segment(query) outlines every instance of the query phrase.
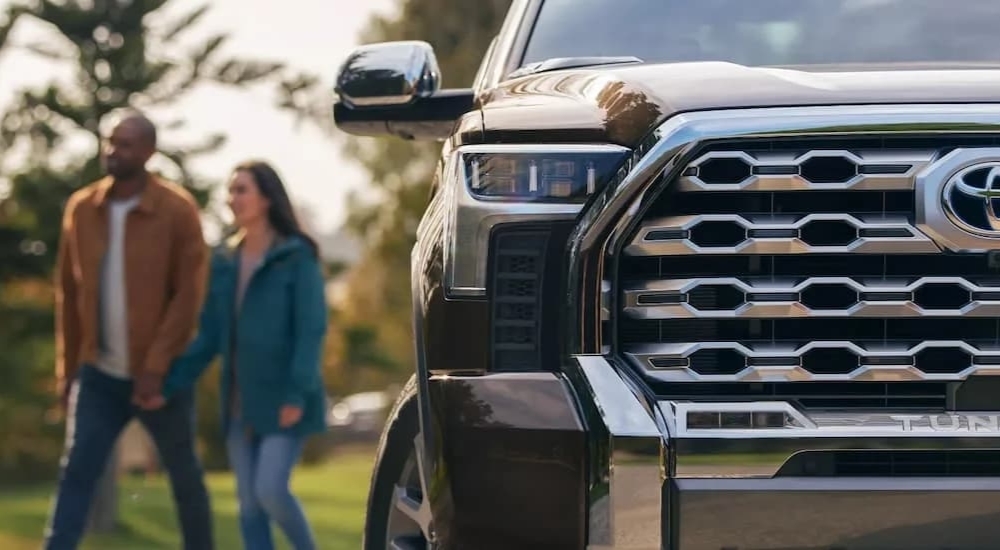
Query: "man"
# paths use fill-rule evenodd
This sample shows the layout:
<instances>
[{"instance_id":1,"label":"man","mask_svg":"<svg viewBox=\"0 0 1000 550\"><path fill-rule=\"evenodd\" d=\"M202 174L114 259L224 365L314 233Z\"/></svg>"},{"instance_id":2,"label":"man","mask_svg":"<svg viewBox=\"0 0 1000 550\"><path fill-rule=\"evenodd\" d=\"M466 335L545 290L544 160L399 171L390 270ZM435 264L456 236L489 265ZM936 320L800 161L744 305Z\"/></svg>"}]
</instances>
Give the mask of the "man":
<instances>
[{"instance_id":1,"label":"man","mask_svg":"<svg viewBox=\"0 0 1000 550\"><path fill-rule=\"evenodd\" d=\"M212 549L210 505L201 465L194 448L194 389L176 393L163 403L160 384L173 359L182 352L193 336L205 289L208 258L196 203L185 190L146 171L146 164L156 150L156 127L140 114L128 114L117 122L101 150L107 176L72 194L65 207L57 263L56 298L57 378L62 401L68 412L66 443L56 498L46 535L47 550L74 550L82 537L96 485L120 432L136 416L151 434L170 479L186 550Z\"/></svg>"}]
</instances>

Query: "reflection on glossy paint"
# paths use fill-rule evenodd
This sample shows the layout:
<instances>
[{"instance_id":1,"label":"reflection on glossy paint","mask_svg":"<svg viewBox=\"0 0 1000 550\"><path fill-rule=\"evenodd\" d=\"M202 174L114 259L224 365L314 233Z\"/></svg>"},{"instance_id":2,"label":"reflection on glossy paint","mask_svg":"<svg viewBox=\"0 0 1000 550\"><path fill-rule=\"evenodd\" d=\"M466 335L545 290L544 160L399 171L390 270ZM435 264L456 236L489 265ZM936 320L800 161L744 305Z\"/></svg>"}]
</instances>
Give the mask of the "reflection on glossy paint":
<instances>
[{"instance_id":1,"label":"reflection on glossy paint","mask_svg":"<svg viewBox=\"0 0 1000 550\"><path fill-rule=\"evenodd\" d=\"M493 427L547 430L583 430L582 426L574 413L573 406L562 383L552 373L526 373L522 374L494 374L487 378L473 377L440 377L441 389L453 405L459 421L469 427Z\"/></svg>"},{"instance_id":2,"label":"reflection on glossy paint","mask_svg":"<svg viewBox=\"0 0 1000 550\"><path fill-rule=\"evenodd\" d=\"M568 368L573 385L582 396L583 413L590 431L592 460L590 470L588 543L597 547L612 549L660 549L662 504L661 494L667 456L663 438L649 412L625 383L616 367L602 356L576 356Z\"/></svg>"},{"instance_id":3,"label":"reflection on glossy paint","mask_svg":"<svg viewBox=\"0 0 1000 550\"><path fill-rule=\"evenodd\" d=\"M419 41L397 41L362 45L354 50L344 62L338 75L336 89L340 96L351 105L360 107L398 105L406 104L415 98L429 95L438 90L440 85L440 71L433 49L429 44Z\"/></svg>"},{"instance_id":4,"label":"reflection on glossy paint","mask_svg":"<svg viewBox=\"0 0 1000 550\"><path fill-rule=\"evenodd\" d=\"M708 549L725 548L824 548L910 550L953 548L972 549L996 549L1000 534L1000 483L994 478L959 480L949 478L945 489L938 479L853 480L841 478L833 480L680 480L672 485L678 521L683 525L678 538L680 548Z\"/></svg>"},{"instance_id":5,"label":"reflection on glossy paint","mask_svg":"<svg viewBox=\"0 0 1000 550\"><path fill-rule=\"evenodd\" d=\"M483 115L487 138L505 141L529 138L537 142L554 141L589 141L633 145L654 126L663 113L659 106L652 102L644 91L608 73L599 71L557 71L513 80L493 90L485 97Z\"/></svg>"},{"instance_id":6,"label":"reflection on glossy paint","mask_svg":"<svg viewBox=\"0 0 1000 550\"><path fill-rule=\"evenodd\" d=\"M574 549L583 547L586 434L577 415L569 388L558 374L550 373L511 373L477 376L433 376L429 383L432 423L443 435L437 457L439 486L448 488L431 496L436 521L447 524L449 531L442 534L441 549L446 550L461 548L533 548ZM504 510L504 521L497 523L496 510Z\"/></svg>"},{"instance_id":7,"label":"reflection on glossy paint","mask_svg":"<svg viewBox=\"0 0 1000 550\"><path fill-rule=\"evenodd\" d=\"M945 97L956 104L996 101L996 71L940 71L934 74L941 78L927 78L927 73L896 71L889 77L874 80L836 72L818 73L748 67L722 62L701 62L602 67L557 71L513 79L485 93L482 98L484 131L487 141L593 141L635 146L649 131L668 117L687 112L754 107L824 106L835 104L863 104L934 103Z\"/></svg>"}]
</instances>

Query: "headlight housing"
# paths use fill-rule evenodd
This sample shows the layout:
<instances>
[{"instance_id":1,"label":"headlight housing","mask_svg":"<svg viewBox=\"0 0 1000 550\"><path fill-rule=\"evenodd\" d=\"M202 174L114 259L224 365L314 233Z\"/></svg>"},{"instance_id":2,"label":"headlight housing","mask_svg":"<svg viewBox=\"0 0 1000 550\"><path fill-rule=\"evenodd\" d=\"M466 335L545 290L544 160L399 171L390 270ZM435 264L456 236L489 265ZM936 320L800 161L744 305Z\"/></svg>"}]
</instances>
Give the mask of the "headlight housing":
<instances>
[{"instance_id":1,"label":"headlight housing","mask_svg":"<svg viewBox=\"0 0 1000 550\"><path fill-rule=\"evenodd\" d=\"M615 175L629 154L629 149L611 144L537 144L533 145L503 144L462 146L453 152L445 172L444 190L448 216L444 233L444 259L446 291L450 297L482 298L486 296L487 263L491 229L499 223L571 220L577 215L585 202Z\"/></svg>"},{"instance_id":2,"label":"headlight housing","mask_svg":"<svg viewBox=\"0 0 1000 550\"><path fill-rule=\"evenodd\" d=\"M514 202L582 203L597 190L598 182L605 182L621 162L623 155L620 151L602 149L588 151L502 152L467 152L461 153L465 183L469 192L475 199Z\"/></svg>"}]
</instances>

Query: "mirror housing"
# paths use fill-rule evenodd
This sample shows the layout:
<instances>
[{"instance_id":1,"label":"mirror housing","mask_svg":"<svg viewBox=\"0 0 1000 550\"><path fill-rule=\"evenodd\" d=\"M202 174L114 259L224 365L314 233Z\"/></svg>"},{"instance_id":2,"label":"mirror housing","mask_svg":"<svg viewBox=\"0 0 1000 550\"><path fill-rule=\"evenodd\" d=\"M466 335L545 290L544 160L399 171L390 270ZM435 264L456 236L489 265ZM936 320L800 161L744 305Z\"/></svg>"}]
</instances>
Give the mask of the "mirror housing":
<instances>
[{"instance_id":1,"label":"mirror housing","mask_svg":"<svg viewBox=\"0 0 1000 550\"><path fill-rule=\"evenodd\" d=\"M341 66L336 83L336 90L345 105L352 109L374 107L388 107L408 104L419 98L427 98L440 88L440 70L432 47L424 41L397 41L364 45L354 50Z\"/></svg>"},{"instance_id":2,"label":"mirror housing","mask_svg":"<svg viewBox=\"0 0 1000 550\"><path fill-rule=\"evenodd\" d=\"M458 118L473 108L473 93L471 89L440 90L441 74L433 48L424 41L395 41L364 45L354 50L341 66L336 79L335 90L338 97L334 105L334 119L339 129L354 135L365 136L395 135L407 139L446 139L451 133Z\"/></svg>"}]
</instances>

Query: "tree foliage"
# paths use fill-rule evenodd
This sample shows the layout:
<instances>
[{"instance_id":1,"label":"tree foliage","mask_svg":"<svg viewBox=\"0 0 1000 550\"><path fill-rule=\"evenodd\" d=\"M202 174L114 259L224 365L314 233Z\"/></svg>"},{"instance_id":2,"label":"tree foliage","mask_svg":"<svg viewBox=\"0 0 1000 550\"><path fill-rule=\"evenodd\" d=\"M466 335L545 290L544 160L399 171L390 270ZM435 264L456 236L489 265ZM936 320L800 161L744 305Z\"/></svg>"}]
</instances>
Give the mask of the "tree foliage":
<instances>
[{"instance_id":1,"label":"tree foliage","mask_svg":"<svg viewBox=\"0 0 1000 550\"><path fill-rule=\"evenodd\" d=\"M349 196L347 227L366 241L366 252L349 281L351 298L344 315L345 330L367 330L375 335L397 372L396 379L404 379L413 369L412 327L410 285L410 253L419 221L427 204L432 174L440 152L440 143L407 141L394 137L372 138L349 137L345 145L346 154L361 163L368 173L368 190ZM434 47L442 73L444 87L466 87L471 85L483 55L499 29L511 0L482 0L472 10L463 0L402 0L395 17L375 16L360 37L362 43L416 39L427 41Z\"/></svg>"},{"instance_id":2,"label":"tree foliage","mask_svg":"<svg viewBox=\"0 0 1000 550\"><path fill-rule=\"evenodd\" d=\"M156 25L149 23L169 0L66 2L40 0L30 3L13 3L0 26L0 48L18 48L73 67L73 81L49 83L20 90L11 106L0 116L0 167L6 167L6 172L22 173L13 180L12 191L5 210L30 211L38 218L31 228L15 223L13 229L0 217L0 244L31 238L41 241L48 266L52 263L58 213L64 200L74 189L100 176L98 157L102 122L110 112L128 107L157 112L172 105L202 85L211 84L240 88L263 83L277 84L279 93L289 88L285 80L293 79L284 63L223 55L227 34L212 34L186 47L180 43L209 9L208 2L169 20L160 18ZM226 142L224 134L213 134L191 143L161 143L160 154L171 162L174 178L187 187L203 205L207 203L210 185L188 169L191 159L214 152ZM44 41L15 44L10 38L13 25L29 17L45 24L53 31ZM67 156L67 141L82 137L90 143L89 150ZM4 164L3 152L22 152L24 171ZM161 121L161 127L177 128L184 125L183 118ZM4 257L13 249L4 247Z\"/></svg>"},{"instance_id":3,"label":"tree foliage","mask_svg":"<svg viewBox=\"0 0 1000 550\"><path fill-rule=\"evenodd\" d=\"M9 473L23 476L31 464L40 467L45 476L51 476L62 432L56 426L38 426L45 410L55 403L50 384L53 371L51 277L64 202L74 190L102 176L99 160L102 126L108 114L122 108L136 108L151 113L161 129L183 127L183 113L174 119L162 120L156 117L204 84L240 89L255 85L275 86L277 107L288 104L287 93L300 92L317 81L312 77L293 74L284 63L225 55L228 34L188 37L210 8L209 1L170 19L162 15L170 0L15 0L0 17L0 56L16 48L71 69L72 78L66 81L51 80L22 88L0 114L0 319L0 346L5 350L0 365L6 383L0 394L0 433L4 433L4 447L0 454L0 481ZM192 159L218 150L226 136L217 133L183 143L160 142L158 160L170 171L167 175L187 187L205 207L213 183L188 169ZM49 30L42 40L18 43L16 28L29 19ZM203 406L202 412L214 422L216 410Z\"/></svg>"}]
</instances>

